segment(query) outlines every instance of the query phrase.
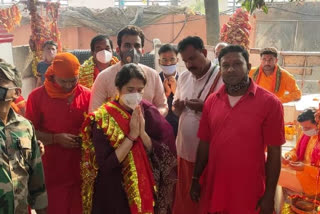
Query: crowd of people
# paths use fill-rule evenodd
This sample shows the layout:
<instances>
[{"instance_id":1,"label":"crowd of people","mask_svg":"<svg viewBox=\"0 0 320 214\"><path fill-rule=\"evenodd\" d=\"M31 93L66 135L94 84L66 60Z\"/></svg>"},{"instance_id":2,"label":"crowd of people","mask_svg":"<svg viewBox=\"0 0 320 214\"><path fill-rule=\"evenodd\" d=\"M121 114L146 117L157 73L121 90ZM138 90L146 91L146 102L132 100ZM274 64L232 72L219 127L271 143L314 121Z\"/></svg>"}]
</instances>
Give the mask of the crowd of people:
<instances>
[{"instance_id":1,"label":"crowd of people","mask_svg":"<svg viewBox=\"0 0 320 214\"><path fill-rule=\"evenodd\" d=\"M38 213L61 214L106 214L144 214L148 213L163 214L272 214L274 210L274 198L281 167L281 145L285 143L283 103L301 99L301 93L292 75L277 64L278 51L274 48L261 49L261 64L256 68L251 68L248 51L241 46L222 43L216 44L215 59L209 59L203 40L196 36L189 36L180 41L178 45L165 44L158 51L161 73L139 62L144 49L145 36L140 28L130 25L118 32L116 51L119 59L113 55L114 48L111 40L105 35L98 35L91 40L91 56L81 66L76 56L70 53L57 53L57 45L52 41L48 41L43 45L44 60L38 64L37 86L28 97L24 112L19 112L15 104L21 95L21 75L12 65L0 60L0 213L17 214L29 213L32 208ZM283 163L298 160L310 165L318 131L313 109L309 109L297 118L304 132L300 138L296 148L284 156ZM178 73L179 53L187 71Z\"/></svg>"}]
</instances>

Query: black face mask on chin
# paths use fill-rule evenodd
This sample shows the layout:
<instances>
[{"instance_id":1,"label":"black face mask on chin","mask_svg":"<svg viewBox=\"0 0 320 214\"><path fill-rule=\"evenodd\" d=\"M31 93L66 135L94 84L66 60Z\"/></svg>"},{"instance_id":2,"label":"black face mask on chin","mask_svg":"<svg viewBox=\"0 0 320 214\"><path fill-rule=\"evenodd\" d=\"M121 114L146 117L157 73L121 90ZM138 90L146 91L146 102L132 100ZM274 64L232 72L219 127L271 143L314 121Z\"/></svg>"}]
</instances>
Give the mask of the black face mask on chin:
<instances>
[{"instance_id":1,"label":"black face mask on chin","mask_svg":"<svg viewBox=\"0 0 320 214\"><path fill-rule=\"evenodd\" d=\"M8 90L14 89L18 88L16 87L7 88L0 86L0 102L4 102L13 100L13 98L10 98L6 99L7 94Z\"/></svg>"},{"instance_id":2,"label":"black face mask on chin","mask_svg":"<svg viewBox=\"0 0 320 214\"><path fill-rule=\"evenodd\" d=\"M231 85L224 82L224 84L225 84L228 91L231 92L237 92L242 89L247 87L250 83L250 77L249 79L248 75L244 77L239 83L235 85Z\"/></svg>"}]
</instances>

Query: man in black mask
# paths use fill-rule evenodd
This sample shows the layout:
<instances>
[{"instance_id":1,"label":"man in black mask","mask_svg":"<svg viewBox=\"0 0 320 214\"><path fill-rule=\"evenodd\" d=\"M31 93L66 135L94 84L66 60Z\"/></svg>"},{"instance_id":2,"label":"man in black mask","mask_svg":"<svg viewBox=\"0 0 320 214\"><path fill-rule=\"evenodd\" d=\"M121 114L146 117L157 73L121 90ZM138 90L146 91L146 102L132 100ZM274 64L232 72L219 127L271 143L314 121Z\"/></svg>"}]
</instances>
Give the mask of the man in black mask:
<instances>
[{"instance_id":1,"label":"man in black mask","mask_svg":"<svg viewBox=\"0 0 320 214\"><path fill-rule=\"evenodd\" d=\"M15 213L28 214L28 205L37 211L37 214L41 214L46 213L47 201L47 195L44 180L42 161L33 126L27 119L15 113L11 107L11 103L20 96L22 83L20 73L14 67L0 59L0 146L0 213L6 213L11 214Z\"/></svg>"},{"instance_id":2,"label":"man in black mask","mask_svg":"<svg viewBox=\"0 0 320 214\"><path fill-rule=\"evenodd\" d=\"M121 59L120 62L108 68L100 73L94 83L92 88L92 92L89 109L89 113L95 110L99 107L106 101L111 99L115 99L117 95L117 90L115 84L115 79L117 72L121 69L124 64L133 63L138 64L143 53L144 41L144 35L141 29L135 26L129 25L120 31L117 36L117 42L118 46L116 50ZM168 111L168 107L164 90L162 83L157 71L145 65L139 64L145 73L147 79L147 83L144 91L143 98L144 99L150 102L157 107L157 108L162 115L166 115Z\"/></svg>"}]
</instances>

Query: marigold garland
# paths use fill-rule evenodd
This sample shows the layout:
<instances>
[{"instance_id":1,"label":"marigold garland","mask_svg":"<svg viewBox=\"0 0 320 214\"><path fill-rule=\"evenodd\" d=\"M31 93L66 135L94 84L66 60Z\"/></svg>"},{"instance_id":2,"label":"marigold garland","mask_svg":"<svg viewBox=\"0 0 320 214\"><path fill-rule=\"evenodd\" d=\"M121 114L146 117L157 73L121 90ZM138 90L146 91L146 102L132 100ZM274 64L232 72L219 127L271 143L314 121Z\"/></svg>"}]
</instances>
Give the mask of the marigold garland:
<instances>
[{"instance_id":1,"label":"marigold garland","mask_svg":"<svg viewBox=\"0 0 320 214\"><path fill-rule=\"evenodd\" d=\"M105 105L107 105L118 111L124 119L128 120L129 118L127 114L113 103L109 102L106 104L101 106L97 111L88 115L83 124L81 129L82 145L81 175L83 180L82 187L82 194L83 214L90 214L92 209L92 203L94 182L98 172L98 166L95 157L95 150L91 138L91 128L94 122L99 130L101 128L110 141L111 146L116 149L125 138L125 134L113 117L107 112ZM122 164L123 166L122 172L123 176L124 188L127 194L130 207L136 208L136 213L154 213L152 212L143 212L142 199L140 193L140 188L142 184L139 182L138 175L138 168L136 168L136 161L132 151L131 150ZM154 191L156 191L156 187L154 183ZM152 203L154 207L154 201Z\"/></svg>"},{"instance_id":2,"label":"marigold garland","mask_svg":"<svg viewBox=\"0 0 320 214\"><path fill-rule=\"evenodd\" d=\"M92 55L89 59L84 62L80 68L79 77L79 83L84 86L91 89L94 82L94 76L95 64L93 60L93 59ZM110 62L110 65L113 65L119 62L118 58L114 56L113 56Z\"/></svg>"},{"instance_id":3,"label":"marigold garland","mask_svg":"<svg viewBox=\"0 0 320 214\"><path fill-rule=\"evenodd\" d=\"M55 41L58 45L58 52L62 51L61 50L60 34L57 23L58 19L58 10L61 4L57 3L46 3L46 20L37 13L37 5L36 7L37 0L30 0L28 6L28 10L30 11L31 21L31 34L29 42L29 46L33 53L33 59L32 70L35 77L37 73L37 66L39 62L42 58L42 46L47 40L51 40Z\"/></svg>"},{"instance_id":4,"label":"marigold garland","mask_svg":"<svg viewBox=\"0 0 320 214\"><path fill-rule=\"evenodd\" d=\"M238 8L229 20L228 23L223 25L220 32L220 40L230 44L236 44L241 45L246 48L248 49L249 47L249 35L251 30L251 26L249 20L249 13L245 11L241 8Z\"/></svg>"},{"instance_id":5,"label":"marigold garland","mask_svg":"<svg viewBox=\"0 0 320 214\"><path fill-rule=\"evenodd\" d=\"M8 32L11 32L15 27L20 25L21 19L21 14L16 4L15 4L8 8L0 9L0 25L4 27Z\"/></svg>"}]
</instances>

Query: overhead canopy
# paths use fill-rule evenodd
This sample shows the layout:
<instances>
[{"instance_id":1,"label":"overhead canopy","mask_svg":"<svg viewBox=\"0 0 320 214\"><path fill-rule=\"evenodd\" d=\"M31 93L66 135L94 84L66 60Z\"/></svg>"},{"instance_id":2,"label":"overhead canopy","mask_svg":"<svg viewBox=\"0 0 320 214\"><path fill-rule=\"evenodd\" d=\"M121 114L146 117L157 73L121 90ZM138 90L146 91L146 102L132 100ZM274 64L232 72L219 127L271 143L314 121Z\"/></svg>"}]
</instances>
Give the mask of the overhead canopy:
<instances>
[{"instance_id":1,"label":"overhead canopy","mask_svg":"<svg viewBox=\"0 0 320 214\"><path fill-rule=\"evenodd\" d=\"M191 14L190 10L186 7L170 6L149 6L147 7L127 7L126 9L122 9L114 7L110 7L105 9L99 10L92 9L84 7L64 7L60 8L59 15L58 26L62 28L69 27L85 27L93 30L93 31L111 36L117 34L119 30L126 26L130 24L142 27L154 23L163 17L167 15L174 14ZM30 23L29 13L24 12L23 17L22 24L26 23Z\"/></svg>"},{"instance_id":2,"label":"overhead canopy","mask_svg":"<svg viewBox=\"0 0 320 214\"><path fill-rule=\"evenodd\" d=\"M186 8L177 7L151 6L149 7L129 7L125 9L113 8L108 8L101 10L95 10L83 7L76 8L74 7L69 7L62 11L60 16L59 23L59 27L67 27L71 26L84 27L90 28L96 32L103 33L109 35L116 35L118 31L129 24L138 26L142 27L151 24L155 22L164 16L171 14L182 14L187 12Z\"/></svg>"}]
</instances>

